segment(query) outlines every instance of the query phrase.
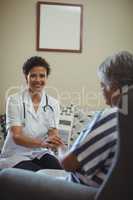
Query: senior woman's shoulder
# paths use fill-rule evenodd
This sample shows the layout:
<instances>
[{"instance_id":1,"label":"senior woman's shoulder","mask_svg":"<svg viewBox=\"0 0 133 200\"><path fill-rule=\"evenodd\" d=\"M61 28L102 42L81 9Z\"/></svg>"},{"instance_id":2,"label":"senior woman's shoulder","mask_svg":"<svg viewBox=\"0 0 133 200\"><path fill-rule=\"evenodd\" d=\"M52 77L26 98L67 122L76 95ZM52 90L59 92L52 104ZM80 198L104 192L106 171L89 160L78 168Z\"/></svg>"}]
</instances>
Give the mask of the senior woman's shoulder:
<instances>
[{"instance_id":1,"label":"senior woman's shoulder","mask_svg":"<svg viewBox=\"0 0 133 200\"><path fill-rule=\"evenodd\" d=\"M113 107L111 108L106 108L103 110L101 115L103 119L104 118L107 117L107 118L112 117L116 117L117 116L118 108L117 107Z\"/></svg>"}]
</instances>

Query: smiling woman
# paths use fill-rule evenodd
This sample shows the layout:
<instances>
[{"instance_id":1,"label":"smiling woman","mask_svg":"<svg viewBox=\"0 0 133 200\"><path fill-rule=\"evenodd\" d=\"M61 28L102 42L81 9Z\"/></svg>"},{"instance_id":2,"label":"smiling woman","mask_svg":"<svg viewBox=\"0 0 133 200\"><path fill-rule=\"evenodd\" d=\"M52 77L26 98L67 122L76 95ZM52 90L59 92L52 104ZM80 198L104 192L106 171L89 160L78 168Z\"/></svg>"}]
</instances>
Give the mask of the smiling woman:
<instances>
[{"instance_id":1,"label":"smiling woman","mask_svg":"<svg viewBox=\"0 0 133 200\"><path fill-rule=\"evenodd\" d=\"M33 67L30 71L28 75L26 75L26 79L29 90L30 94L31 92L32 100L35 107L37 103L39 105L41 99L41 95L43 88L46 84L47 78L47 72L46 68L42 67Z\"/></svg>"},{"instance_id":2,"label":"smiling woman","mask_svg":"<svg viewBox=\"0 0 133 200\"><path fill-rule=\"evenodd\" d=\"M45 86L47 82L47 79L50 73L50 67L46 60L37 56L35 56L30 58L24 63L23 68L23 72L26 80L27 86L25 90L10 96L7 101L6 110L6 125L8 133L2 150L2 157L3 157L0 161L0 168L13 167L17 168L21 168L36 171L42 169L48 168L61 169L59 162L53 154L51 150L55 149L59 146L63 144L58 132L59 115L60 111L58 101L45 93ZM50 109L43 109L45 108L52 108Z\"/></svg>"}]
</instances>

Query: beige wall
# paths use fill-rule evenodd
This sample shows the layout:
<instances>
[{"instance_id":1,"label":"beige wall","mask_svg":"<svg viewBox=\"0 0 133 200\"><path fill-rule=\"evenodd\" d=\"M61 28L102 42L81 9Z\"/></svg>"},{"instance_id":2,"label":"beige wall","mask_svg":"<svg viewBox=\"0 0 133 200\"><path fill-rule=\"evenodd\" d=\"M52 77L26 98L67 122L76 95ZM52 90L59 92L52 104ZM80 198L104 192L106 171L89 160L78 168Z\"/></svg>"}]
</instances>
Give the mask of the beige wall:
<instances>
[{"instance_id":1,"label":"beige wall","mask_svg":"<svg viewBox=\"0 0 133 200\"><path fill-rule=\"evenodd\" d=\"M0 113L4 112L5 97L11 87L15 87L19 86L24 82L21 71L21 67L25 59L33 55L39 55L45 57L47 61L51 64L52 69L52 73L49 79L48 86L53 87L57 89L62 103L68 103L72 101L76 103L80 103L82 105L88 105L92 109L97 109L104 105L102 100L99 101L99 97L97 97L100 91L99 89L99 85L96 74L97 67L105 57L119 50L128 50L133 52L133 47L132 43L133 31L132 21L133 17L133 0L64 0L55 0L55 2L80 3L84 5L83 51L81 54L48 52L38 52L35 50L36 26L36 4L37 0L0 0L0 58L1 62L0 67L1 72L0 75ZM52 89L48 92L56 96ZM12 89L12 92L16 91Z\"/></svg>"}]
</instances>

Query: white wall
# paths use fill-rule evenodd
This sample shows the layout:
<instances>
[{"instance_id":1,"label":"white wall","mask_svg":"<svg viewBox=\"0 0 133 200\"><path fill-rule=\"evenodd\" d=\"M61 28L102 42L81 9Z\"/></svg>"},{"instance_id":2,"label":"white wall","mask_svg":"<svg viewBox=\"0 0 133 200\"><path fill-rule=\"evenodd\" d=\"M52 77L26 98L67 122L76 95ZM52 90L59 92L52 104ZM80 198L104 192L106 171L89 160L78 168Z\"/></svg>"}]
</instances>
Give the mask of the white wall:
<instances>
[{"instance_id":1,"label":"white wall","mask_svg":"<svg viewBox=\"0 0 133 200\"><path fill-rule=\"evenodd\" d=\"M5 99L8 89L15 86L20 86L24 81L22 75L21 68L24 61L29 57L35 55L39 55L45 58L51 64L52 72L51 76L49 78L48 87L55 87L58 91L62 104L67 103L72 101L76 103L80 100L80 105L88 105L92 109L97 109L104 105L102 100L99 101L97 97L99 92L99 83L96 74L96 69L103 59L114 52L121 50L128 50L133 52L133 47L132 43L133 31L132 21L133 17L133 0L64 0L51 0L53 2L80 3L84 5L84 19L83 42L83 51L81 54L75 53L41 52L37 52L35 48L36 40L36 4L37 0L0 0L0 67L0 113L4 112L5 108ZM52 89L48 92L56 96ZM12 90L13 93L16 90Z\"/></svg>"}]
</instances>

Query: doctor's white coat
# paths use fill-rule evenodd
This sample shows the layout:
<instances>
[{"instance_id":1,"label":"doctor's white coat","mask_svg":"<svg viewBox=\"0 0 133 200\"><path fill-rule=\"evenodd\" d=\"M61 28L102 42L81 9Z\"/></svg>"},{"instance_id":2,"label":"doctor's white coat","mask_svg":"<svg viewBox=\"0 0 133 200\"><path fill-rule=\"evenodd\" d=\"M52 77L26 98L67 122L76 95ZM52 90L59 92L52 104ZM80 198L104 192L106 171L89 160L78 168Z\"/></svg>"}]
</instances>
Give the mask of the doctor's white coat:
<instances>
[{"instance_id":1,"label":"doctor's white coat","mask_svg":"<svg viewBox=\"0 0 133 200\"><path fill-rule=\"evenodd\" d=\"M40 104L38 108L37 112L35 112L31 98L28 92L28 89L23 91L10 96L9 97L7 101L6 110L6 124L8 133L5 141L3 146L0 161L0 168L11 167L22 161L27 160L34 159L32 158L39 157L39 158L42 156L46 153L53 153L49 150L44 148L29 148L18 145L13 141L11 132L10 131L10 127L15 126L23 126L23 130L24 134L28 136L34 138L41 139L43 140L46 136L49 128L54 127L58 128L60 110L58 101L54 98L50 96L47 95L48 99L48 105L52 106L53 112L48 106L45 113L44 108L46 104L46 95L44 91L43 93Z\"/></svg>"}]
</instances>

